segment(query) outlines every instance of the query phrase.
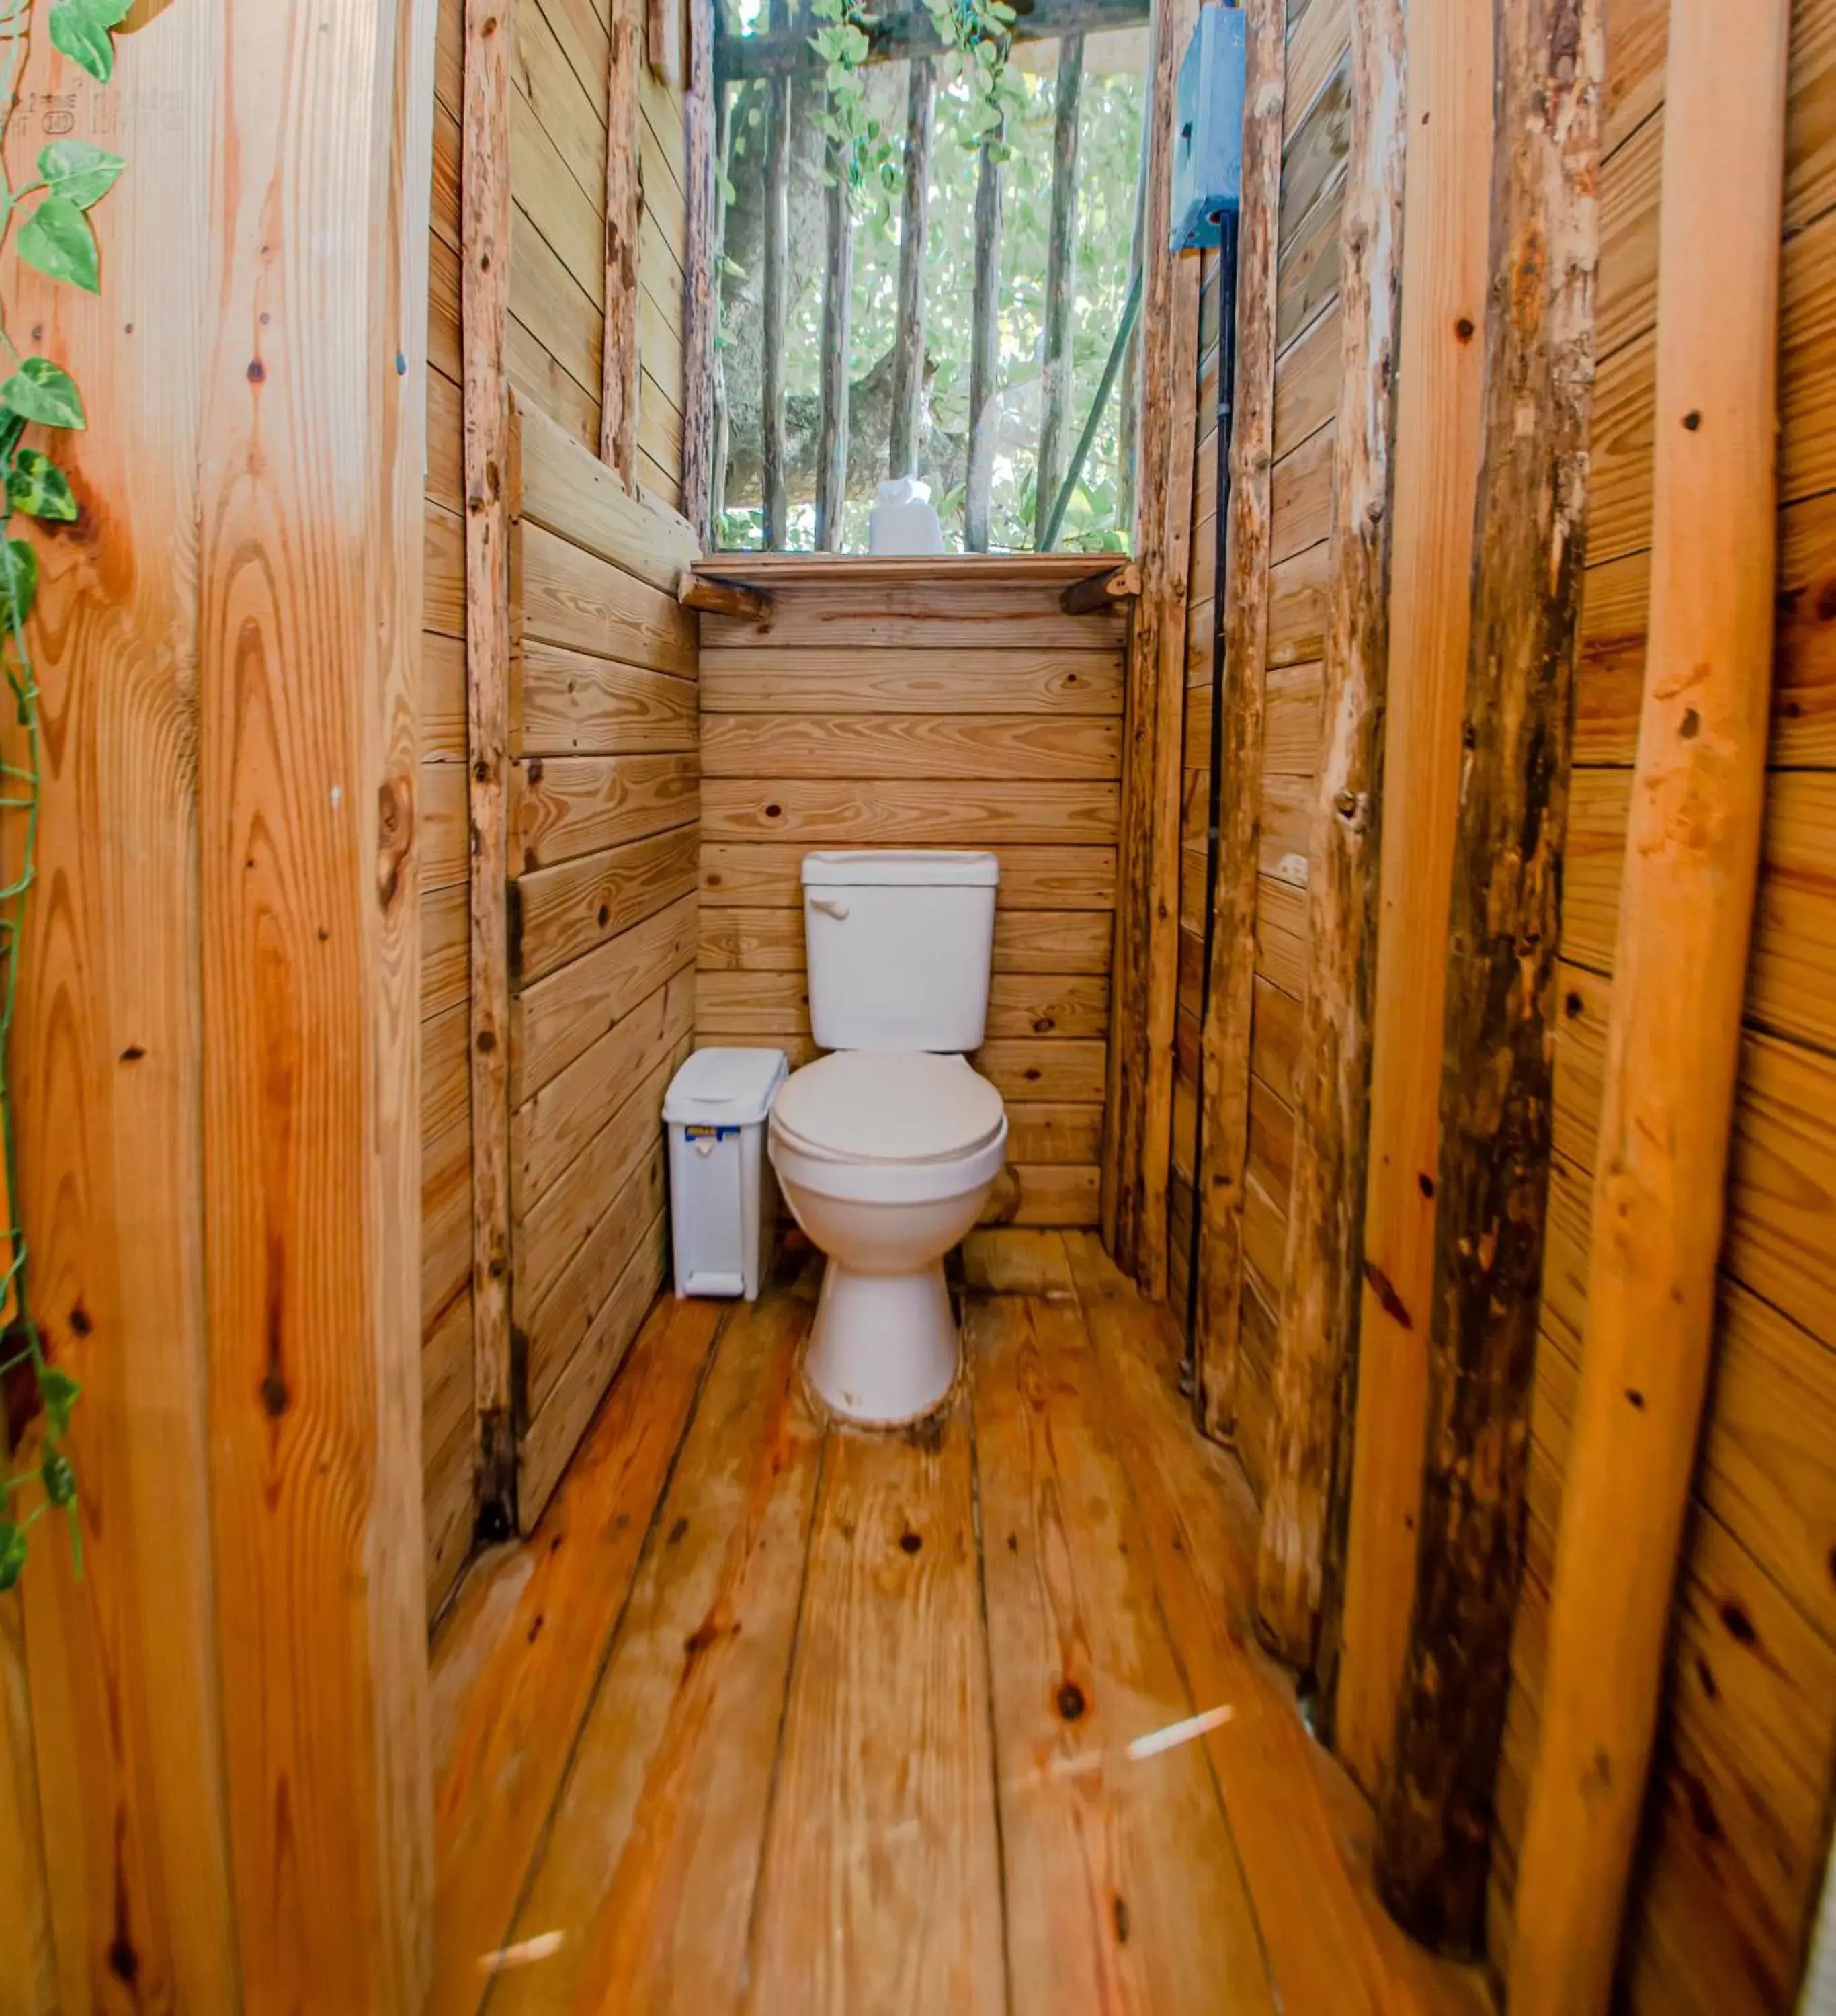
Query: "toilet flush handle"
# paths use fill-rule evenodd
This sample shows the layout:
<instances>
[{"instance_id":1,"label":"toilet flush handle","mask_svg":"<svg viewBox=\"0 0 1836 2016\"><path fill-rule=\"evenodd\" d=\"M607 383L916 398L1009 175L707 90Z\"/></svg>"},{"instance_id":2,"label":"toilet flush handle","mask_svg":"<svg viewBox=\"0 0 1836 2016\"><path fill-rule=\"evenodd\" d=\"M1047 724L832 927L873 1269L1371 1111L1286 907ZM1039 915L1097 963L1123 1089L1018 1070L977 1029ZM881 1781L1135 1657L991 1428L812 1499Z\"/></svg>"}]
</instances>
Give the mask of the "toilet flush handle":
<instances>
[{"instance_id":1,"label":"toilet flush handle","mask_svg":"<svg viewBox=\"0 0 1836 2016\"><path fill-rule=\"evenodd\" d=\"M838 920L845 920L849 915L848 905L837 899L812 897L809 900L810 907Z\"/></svg>"}]
</instances>

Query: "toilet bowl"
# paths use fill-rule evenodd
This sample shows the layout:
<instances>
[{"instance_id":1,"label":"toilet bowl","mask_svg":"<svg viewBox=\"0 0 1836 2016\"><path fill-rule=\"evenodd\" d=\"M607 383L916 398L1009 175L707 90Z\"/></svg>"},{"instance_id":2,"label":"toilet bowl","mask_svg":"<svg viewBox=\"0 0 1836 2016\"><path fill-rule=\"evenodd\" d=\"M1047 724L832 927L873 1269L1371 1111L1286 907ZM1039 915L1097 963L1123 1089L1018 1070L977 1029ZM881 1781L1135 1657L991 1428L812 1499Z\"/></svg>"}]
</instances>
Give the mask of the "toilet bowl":
<instances>
[{"instance_id":1,"label":"toilet bowl","mask_svg":"<svg viewBox=\"0 0 1836 2016\"><path fill-rule=\"evenodd\" d=\"M770 1118L767 1147L783 1193L800 1226L829 1258L805 1366L810 1384L830 1410L855 1421L891 1426L923 1415L945 1399L955 1381L960 1346L942 1269L942 1258L974 1226L1003 1167L1008 1127L999 1093L959 1056L909 1051L841 1051L795 1072L780 1089Z\"/></svg>"},{"instance_id":2,"label":"toilet bowl","mask_svg":"<svg viewBox=\"0 0 1836 2016\"><path fill-rule=\"evenodd\" d=\"M792 1074L779 1090L770 1115L766 1146L784 1198L828 1263L805 1366L810 1385L832 1411L857 1422L891 1425L920 1417L947 1397L955 1379L960 1350L941 1266L943 1255L972 1228L1002 1168L1008 1129L1000 1094L966 1060L983 1042L989 995L999 864L992 854L964 851L881 849L813 852L801 865L811 1033L826 1056Z\"/></svg>"}]
</instances>

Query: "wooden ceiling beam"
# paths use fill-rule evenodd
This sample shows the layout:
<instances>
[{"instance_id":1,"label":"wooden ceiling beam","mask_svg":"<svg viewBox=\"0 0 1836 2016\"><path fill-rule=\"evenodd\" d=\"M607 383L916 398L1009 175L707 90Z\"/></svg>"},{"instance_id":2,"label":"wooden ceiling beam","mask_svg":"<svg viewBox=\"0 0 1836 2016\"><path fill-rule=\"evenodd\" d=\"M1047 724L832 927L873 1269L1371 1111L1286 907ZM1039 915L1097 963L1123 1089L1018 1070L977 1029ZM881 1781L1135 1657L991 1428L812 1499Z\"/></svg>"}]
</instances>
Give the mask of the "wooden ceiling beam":
<instances>
[{"instance_id":1,"label":"wooden ceiling beam","mask_svg":"<svg viewBox=\"0 0 1836 2016\"><path fill-rule=\"evenodd\" d=\"M1012 34L1015 43L1055 41L1070 36L1147 25L1150 10L1147 0L1036 0L1031 9L1021 9ZM773 75L820 71L824 67L803 30L793 28L742 37L720 36L716 51L716 72L722 81L740 81ZM925 9L919 8L866 23L869 48L865 60L871 64L943 53L948 47Z\"/></svg>"}]
</instances>

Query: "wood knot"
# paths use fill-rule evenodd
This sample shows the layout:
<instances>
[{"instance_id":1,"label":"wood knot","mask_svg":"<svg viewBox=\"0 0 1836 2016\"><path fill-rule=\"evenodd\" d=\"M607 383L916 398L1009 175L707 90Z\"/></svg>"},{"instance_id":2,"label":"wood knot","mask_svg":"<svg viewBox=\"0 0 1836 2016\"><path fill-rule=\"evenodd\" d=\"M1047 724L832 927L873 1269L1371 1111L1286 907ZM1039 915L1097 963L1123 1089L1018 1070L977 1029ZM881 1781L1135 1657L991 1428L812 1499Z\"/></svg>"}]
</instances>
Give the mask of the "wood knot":
<instances>
[{"instance_id":1,"label":"wood knot","mask_svg":"<svg viewBox=\"0 0 1836 2016\"><path fill-rule=\"evenodd\" d=\"M412 785L406 777L385 778L378 790L378 852L377 887L380 905L385 913L392 910L400 898L405 880L404 872L413 839L414 813Z\"/></svg>"},{"instance_id":2,"label":"wood knot","mask_svg":"<svg viewBox=\"0 0 1836 2016\"><path fill-rule=\"evenodd\" d=\"M1057 1708L1061 1719L1067 1722L1075 1722L1082 1719L1086 1711L1087 1703L1083 1692L1075 1683L1067 1681L1057 1691Z\"/></svg>"}]
</instances>

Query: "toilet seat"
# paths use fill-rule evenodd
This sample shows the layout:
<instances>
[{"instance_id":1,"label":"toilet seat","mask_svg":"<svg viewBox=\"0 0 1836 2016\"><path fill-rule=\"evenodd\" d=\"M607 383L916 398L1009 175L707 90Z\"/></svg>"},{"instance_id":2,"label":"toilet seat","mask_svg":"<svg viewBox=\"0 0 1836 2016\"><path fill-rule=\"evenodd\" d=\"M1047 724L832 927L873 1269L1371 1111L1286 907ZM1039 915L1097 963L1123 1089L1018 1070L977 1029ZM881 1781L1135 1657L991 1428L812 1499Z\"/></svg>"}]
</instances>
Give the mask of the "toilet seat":
<instances>
[{"instance_id":1,"label":"toilet seat","mask_svg":"<svg viewBox=\"0 0 1836 2016\"><path fill-rule=\"evenodd\" d=\"M795 1072L779 1088L769 1122L772 1159L782 1177L818 1193L863 1204L917 1204L952 1197L992 1180L1002 1167L1009 1126L999 1093L959 1057L910 1052L836 1052Z\"/></svg>"},{"instance_id":2,"label":"toilet seat","mask_svg":"<svg viewBox=\"0 0 1836 2016\"><path fill-rule=\"evenodd\" d=\"M1006 1135L1005 1114L1000 1093L960 1057L905 1050L835 1053L800 1069L780 1086L771 1113L772 1129L782 1145L812 1160L845 1165L910 1167L957 1163L977 1155Z\"/></svg>"}]
</instances>

